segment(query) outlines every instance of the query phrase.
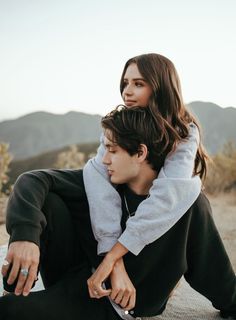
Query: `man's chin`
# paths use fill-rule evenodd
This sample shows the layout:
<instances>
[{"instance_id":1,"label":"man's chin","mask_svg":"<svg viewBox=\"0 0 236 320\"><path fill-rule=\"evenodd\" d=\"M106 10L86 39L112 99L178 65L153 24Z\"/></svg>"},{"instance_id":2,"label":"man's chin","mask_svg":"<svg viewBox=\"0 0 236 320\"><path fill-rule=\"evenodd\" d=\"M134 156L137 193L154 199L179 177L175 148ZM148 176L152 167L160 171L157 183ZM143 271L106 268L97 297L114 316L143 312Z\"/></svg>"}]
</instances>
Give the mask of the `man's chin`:
<instances>
[{"instance_id":1,"label":"man's chin","mask_svg":"<svg viewBox=\"0 0 236 320\"><path fill-rule=\"evenodd\" d=\"M110 182L113 184L118 185L127 183L128 182L124 180L126 179L120 179L116 177L112 176L110 178Z\"/></svg>"}]
</instances>

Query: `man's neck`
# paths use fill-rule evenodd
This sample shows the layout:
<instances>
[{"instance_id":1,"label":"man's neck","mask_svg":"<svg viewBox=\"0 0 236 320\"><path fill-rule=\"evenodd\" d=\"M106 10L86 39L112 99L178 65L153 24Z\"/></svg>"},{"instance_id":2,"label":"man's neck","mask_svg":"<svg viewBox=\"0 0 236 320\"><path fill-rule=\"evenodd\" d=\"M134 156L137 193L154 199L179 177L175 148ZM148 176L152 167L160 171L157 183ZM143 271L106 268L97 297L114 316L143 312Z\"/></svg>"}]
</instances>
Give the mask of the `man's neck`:
<instances>
[{"instance_id":1,"label":"man's neck","mask_svg":"<svg viewBox=\"0 0 236 320\"><path fill-rule=\"evenodd\" d=\"M135 193L138 195L145 195L149 194L149 191L153 183L153 179L154 181L157 177L157 172L151 169L149 170L145 170L145 172L140 172L140 173L134 180L127 182L127 186Z\"/></svg>"}]
</instances>

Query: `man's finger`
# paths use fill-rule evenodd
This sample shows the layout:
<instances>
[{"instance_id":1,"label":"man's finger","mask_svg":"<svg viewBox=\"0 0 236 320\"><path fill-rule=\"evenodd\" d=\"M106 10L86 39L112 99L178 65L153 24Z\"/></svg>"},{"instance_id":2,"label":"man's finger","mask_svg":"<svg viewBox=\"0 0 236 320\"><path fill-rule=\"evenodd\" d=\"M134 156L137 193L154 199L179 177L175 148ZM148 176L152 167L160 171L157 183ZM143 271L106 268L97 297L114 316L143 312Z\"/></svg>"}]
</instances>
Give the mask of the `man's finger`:
<instances>
[{"instance_id":1,"label":"man's finger","mask_svg":"<svg viewBox=\"0 0 236 320\"><path fill-rule=\"evenodd\" d=\"M5 259L3 262L1 272L3 277L5 277L7 274L9 268L11 264L9 260L6 258Z\"/></svg>"},{"instance_id":2,"label":"man's finger","mask_svg":"<svg viewBox=\"0 0 236 320\"><path fill-rule=\"evenodd\" d=\"M36 266L31 266L29 272L28 276L25 283L23 290L23 295L26 296L28 295L33 285L37 278L37 274L38 266L34 265Z\"/></svg>"},{"instance_id":3,"label":"man's finger","mask_svg":"<svg viewBox=\"0 0 236 320\"><path fill-rule=\"evenodd\" d=\"M125 309L129 311L130 310L131 310L135 307L136 299L136 292L134 293L130 296L129 303L125 308Z\"/></svg>"},{"instance_id":4,"label":"man's finger","mask_svg":"<svg viewBox=\"0 0 236 320\"><path fill-rule=\"evenodd\" d=\"M18 259L14 259L13 263L12 264L11 270L8 277L7 282L9 285L13 284L17 277L19 272L20 266L19 260Z\"/></svg>"},{"instance_id":5,"label":"man's finger","mask_svg":"<svg viewBox=\"0 0 236 320\"><path fill-rule=\"evenodd\" d=\"M17 285L15 289L15 294L18 295L22 294L25 283L29 274L29 267L27 266L23 267L20 270L18 278Z\"/></svg>"},{"instance_id":6,"label":"man's finger","mask_svg":"<svg viewBox=\"0 0 236 320\"><path fill-rule=\"evenodd\" d=\"M123 290L120 290L118 294L115 298L114 301L116 304L120 304L123 298L124 293Z\"/></svg>"},{"instance_id":7,"label":"man's finger","mask_svg":"<svg viewBox=\"0 0 236 320\"><path fill-rule=\"evenodd\" d=\"M128 292L124 294L122 298L122 299L119 304L120 304L122 308L126 308L128 305L128 301L129 303L130 296L129 292Z\"/></svg>"}]
</instances>

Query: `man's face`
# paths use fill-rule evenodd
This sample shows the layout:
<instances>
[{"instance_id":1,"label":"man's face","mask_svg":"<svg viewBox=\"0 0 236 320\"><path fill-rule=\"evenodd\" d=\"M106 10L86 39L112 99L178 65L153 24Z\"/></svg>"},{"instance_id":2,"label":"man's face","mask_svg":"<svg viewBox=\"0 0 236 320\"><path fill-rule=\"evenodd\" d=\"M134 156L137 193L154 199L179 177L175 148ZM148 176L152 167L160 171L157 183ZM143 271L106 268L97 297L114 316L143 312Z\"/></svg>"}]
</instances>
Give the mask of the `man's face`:
<instances>
[{"instance_id":1,"label":"man's face","mask_svg":"<svg viewBox=\"0 0 236 320\"><path fill-rule=\"evenodd\" d=\"M137 154L130 156L128 152L110 140L111 134L110 130L105 130L104 145L105 143L105 153L102 161L107 167L108 173L110 177L111 182L115 184L121 184L126 183L128 184L134 182L137 178L140 170L140 166L137 160L139 155Z\"/></svg>"}]
</instances>

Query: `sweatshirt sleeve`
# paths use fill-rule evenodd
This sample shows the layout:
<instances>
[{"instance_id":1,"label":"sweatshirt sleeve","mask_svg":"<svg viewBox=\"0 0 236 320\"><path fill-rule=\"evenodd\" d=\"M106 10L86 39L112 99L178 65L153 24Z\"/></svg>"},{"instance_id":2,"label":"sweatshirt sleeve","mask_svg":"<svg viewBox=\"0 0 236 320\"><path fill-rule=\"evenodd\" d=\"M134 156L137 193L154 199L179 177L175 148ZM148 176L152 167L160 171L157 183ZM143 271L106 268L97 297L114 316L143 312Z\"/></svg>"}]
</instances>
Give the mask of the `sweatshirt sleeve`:
<instances>
[{"instance_id":1,"label":"sweatshirt sleeve","mask_svg":"<svg viewBox=\"0 0 236 320\"><path fill-rule=\"evenodd\" d=\"M103 142L103 134L101 137L101 143L98 149L96 156L88 161L83 169L83 173L85 188L89 204L91 223L95 239L98 241L97 253L101 255L109 251L114 245L116 243L122 232L120 223L122 214L121 207L121 200L119 194L109 180L106 167L102 162L102 159L105 152L105 148Z\"/></svg>"},{"instance_id":2,"label":"sweatshirt sleeve","mask_svg":"<svg viewBox=\"0 0 236 320\"><path fill-rule=\"evenodd\" d=\"M121 210L121 200L119 194L109 181L106 168L102 163L102 158L105 152L103 142L103 137L101 137L101 143L96 156L87 163L83 171L85 187L89 203L92 228L95 237L98 242L98 254L102 254L109 251L118 240L130 251L135 254L139 253L145 245L154 241L160 237L173 226L190 207L197 198L201 190L201 180L198 176L192 177L195 158L199 142L199 132L197 127L191 122L188 139L178 145L174 153L168 156L161 170L150 191L150 197L141 203L138 208L135 216L129 219L125 230L121 236L120 222L122 213Z\"/></svg>"},{"instance_id":3,"label":"sweatshirt sleeve","mask_svg":"<svg viewBox=\"0 0 236 320\"><path fill-rule=\"evenodd\" d=\"M84 189L81 170L58 170L50 169L48 170L37 170L26 172L19 176L10 195L7 207L6 226L7 230L10 235L10 242L27 240L36 243L39 247L40 241L40 236L47 223L44 215L41 209L49 192L55 192L66 201L78 200L86 195Z\"/></svg>"},{"instance_id":4,"label":"sweatshirt sleeve","mask_svg":"<svg viewBox=\"0 0 236 320\"><path fill-rule=\"evenodd\" d=\"M168 156L158 176L154 181L150 191L150 197L142 202L138 207L136 214L127 220L126 228L118 240L122 244L130 251L136 255L148 244L159 238L171 228L183 215L187 211L197 198L201 190L201 179L197 176L192 177L194 166L194 162L199 142L199 132L197 127L192 123L190 126L189 135L187 141L179 143L174 153Z\"/></svg>"}]
</instances>

